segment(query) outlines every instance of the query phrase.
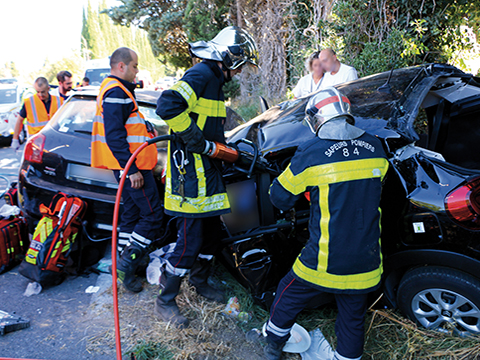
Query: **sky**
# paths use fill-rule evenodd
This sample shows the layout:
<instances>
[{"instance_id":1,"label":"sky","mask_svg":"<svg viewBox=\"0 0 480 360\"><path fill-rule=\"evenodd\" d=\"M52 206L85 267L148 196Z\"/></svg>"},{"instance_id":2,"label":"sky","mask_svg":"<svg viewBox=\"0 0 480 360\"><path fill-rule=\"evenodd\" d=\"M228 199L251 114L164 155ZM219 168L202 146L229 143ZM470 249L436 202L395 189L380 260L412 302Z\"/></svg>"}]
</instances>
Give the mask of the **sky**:
<instances>
[{"instance_id":1,"label":"sky","mask_svg":"<svg viewBox=\"0 0 480 360\"><path fill-rule=\"evenodd\" d=\"M0 0L0 67L7 62L13 61L21 72L27 74L41 68L47 58L52 62L70 56L72 52L80 48L80 39L82 24L83 9L87 7L88 0ZM100 0L90 0L91 4L97 9ZM119 3L115 0L107 0L108 7Z\"/></svg>"}]
</instances>

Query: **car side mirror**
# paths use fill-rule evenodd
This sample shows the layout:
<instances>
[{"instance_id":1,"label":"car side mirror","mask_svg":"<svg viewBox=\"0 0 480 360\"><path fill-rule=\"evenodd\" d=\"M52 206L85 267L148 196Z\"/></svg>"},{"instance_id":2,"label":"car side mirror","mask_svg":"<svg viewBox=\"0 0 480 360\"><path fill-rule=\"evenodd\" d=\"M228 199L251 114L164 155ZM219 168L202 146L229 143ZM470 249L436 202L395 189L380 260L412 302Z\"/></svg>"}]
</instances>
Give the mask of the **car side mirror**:
<instances>
[{"instance_id":1,"label":"car side mirror","mask_svg":"<svg viewBox=\"0 0 480 360\"><path fill-rule=\"evenodd\" d=\"M140 81L136 82L136 87L142 89L144 88L144 81L142 80L138 80Z\"/></svg>"}]
</instances>

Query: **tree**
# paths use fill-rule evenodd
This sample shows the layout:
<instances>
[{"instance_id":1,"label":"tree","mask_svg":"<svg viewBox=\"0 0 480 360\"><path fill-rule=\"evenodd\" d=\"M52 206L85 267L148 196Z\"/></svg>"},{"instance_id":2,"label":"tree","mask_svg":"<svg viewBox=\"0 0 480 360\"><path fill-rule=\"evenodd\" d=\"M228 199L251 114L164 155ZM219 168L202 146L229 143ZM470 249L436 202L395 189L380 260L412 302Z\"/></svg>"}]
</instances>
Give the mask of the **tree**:
<instances>
[{"instance_id":1,"label":"tree","mask_svg":"<svg viewBox=\"0 0 480 360\"><path fill-rule=\"evenodd\" d=\"M146 32L136 27L128 27L119 25L115 25L108 15L106 10L107 8L105 0L99 4L98 11L92 9L91 2L88 2L86 13L84 9L81 43L81 48L85 60L92 59L105 58L111 55L116 48L126 46L137 52L139 56L139 64L141 70L148 70L154 79L165 74L165 65L161 63L159 58L154 55L150 44Z\"/></svg>"}]
</instances>

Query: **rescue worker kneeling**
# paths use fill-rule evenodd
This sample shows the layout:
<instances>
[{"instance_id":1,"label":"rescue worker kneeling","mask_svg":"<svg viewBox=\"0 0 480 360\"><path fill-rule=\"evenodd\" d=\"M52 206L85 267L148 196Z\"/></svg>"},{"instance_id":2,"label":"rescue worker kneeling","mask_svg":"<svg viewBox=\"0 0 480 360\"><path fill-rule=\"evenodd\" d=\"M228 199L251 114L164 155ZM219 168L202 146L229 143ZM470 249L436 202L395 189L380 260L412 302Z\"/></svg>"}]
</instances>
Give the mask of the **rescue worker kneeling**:
<instances>
[{"instance_id":1,"label":"rescue worker kneeling","mask_svg":"<svg viewBox=\"0 0 480 360\"><path fill-rule=\"evenodd\" d=\"M310 238L288 274L279 283L266 327L267 345L263 351L269 360L281 359L282 350L297 316L316 295L323 292L334 294L338 308L338 315L335 327L338 342L337 349L333 351L324 337L322 347L323 353L321 359L360 359L363 353L364 335L364 318L367 306L367 295L379 287L382 273L382 259L380 243L380 222L381 212L379 206L383 179L388 169L388 162L380 141L375 137L354 126L354 120L350 113L350 101L332 86L311 97L306 109L306 120L317 137L298 148L289 166L273 183L270 189L270 196L274 205L283 210L289 210L305 192L309 192L311 204L309 226Z\"/></svg>"},{"instance_id":2,"label":"rescue worker kneeling","mask_svg":"<svg viewBox=\"0 0 480 360\"><path fill-rule=\"evenodd\" d=\"M160 290L155 307L155 314L161 319L182 328L188 326L188 320L181 315L175 301L182 279L190 272L189 280L198 293L210 300L223 302L223 294L208 285L208 278L213 257L221 238L221 228L220 215L230 212L230 206L221 173L221 163L215 155L225 142L224 129L226 111L222 86L247 65L257 66L257 51L255 42L248 33L237 27L226 27L211 41L200 41L190 44L191 55L202 60L186 72L182 79L171 88L163 92L158 101L156 112L178 136L178 141L169 141L165 189L165 213L177 217L177 241L174 251L168 259L160 281Z\"/></svg>"}]
</instances>

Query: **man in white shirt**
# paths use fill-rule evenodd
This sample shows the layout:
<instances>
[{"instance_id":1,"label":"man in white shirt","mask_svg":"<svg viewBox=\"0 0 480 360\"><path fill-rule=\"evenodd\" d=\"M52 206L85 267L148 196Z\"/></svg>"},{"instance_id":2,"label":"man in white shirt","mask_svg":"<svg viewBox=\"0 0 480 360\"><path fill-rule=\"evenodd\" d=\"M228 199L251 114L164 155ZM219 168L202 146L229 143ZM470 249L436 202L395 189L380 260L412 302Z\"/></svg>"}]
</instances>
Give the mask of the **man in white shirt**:
<instances>
[{"instance_id":1,"label":"man in white shirt","mask_svg":"<svg viewBox=\"0 0 480 360\"><path fill-rule=\"evenodd\" d=\"M353 67L343 64L338 60L335 52L332 49L328 48L321 51L319 58L326 73L325 73L321 84L320 89L325 89L325 88L354 80L358 78L357 71Z\"/></svg>"}]
</instances>

